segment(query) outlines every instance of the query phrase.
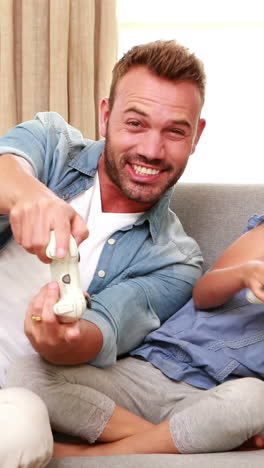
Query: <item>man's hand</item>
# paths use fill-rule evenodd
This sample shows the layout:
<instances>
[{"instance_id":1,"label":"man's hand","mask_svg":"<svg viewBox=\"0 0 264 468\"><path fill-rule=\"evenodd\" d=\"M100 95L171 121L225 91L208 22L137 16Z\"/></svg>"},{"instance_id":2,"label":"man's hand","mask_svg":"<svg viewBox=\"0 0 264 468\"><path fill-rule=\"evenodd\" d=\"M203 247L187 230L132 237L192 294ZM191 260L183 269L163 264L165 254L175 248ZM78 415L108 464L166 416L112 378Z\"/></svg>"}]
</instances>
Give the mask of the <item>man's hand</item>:
<instances>
[{"instance_id":1,"label":"man's hand","mask_svg":"<svg viewBox=\"0 0 264 468\"><path fill-rule=\"evenodd\" d=\"M72 234L78 245L88 236L88 232L85 222L77 212L67 203L58 197L48 188L36 178L25 171L13 155L7 154L1 156L0 160L1 172L0 213L9 215L12 232L17 243L21 245L29 252L38 256L40 260L46 263L52 262L46 255L45 251L50 239L50 231L54 230L56 239L57 251L57 256L60 258L64 257L68 249L69 243L69 236Z\"/></svg>"},{"instance_id":2,"label":"man's hand","mask_svg":"<svg viewBox=\"0 0 264 468\"><path fill-rule=\"evenodd\" d=\"M82 319L72 323L60 323L57 316L53 313L53 306L59 299L59 287L57 282L52 282L43 287L37 295L32 300L27 311L25 321L25 332L34 349L43 357L50 362L57 365L78 364L87 362L93 359L97 355L101 348L103 343L103 338L101 333L97 326L87 321ZM32 317L40 317L40 320L35 321Z\"/></svg>"},{"instance_id":3,"label":"man's hand","mask_svg":"<svg viewBox=\"0 0 264 468\"><path fill-rule=\"evenodd\" d=\"M37 180L33 179L35 185L34 189L24 193L22 197L13 205L10 211L10 221L13 234L17 243L21 245L29 252L38 256L40 260L46 263L52 262L46 255L45 251L50 239L50 231L54 229L56 240L56 254L58 258L62 258L66 255L69 244L69 236L72 234L78 246L88 235L88 231L85 222L77 212L67 203L59 198Z\"/></svg>"}]
</instances>

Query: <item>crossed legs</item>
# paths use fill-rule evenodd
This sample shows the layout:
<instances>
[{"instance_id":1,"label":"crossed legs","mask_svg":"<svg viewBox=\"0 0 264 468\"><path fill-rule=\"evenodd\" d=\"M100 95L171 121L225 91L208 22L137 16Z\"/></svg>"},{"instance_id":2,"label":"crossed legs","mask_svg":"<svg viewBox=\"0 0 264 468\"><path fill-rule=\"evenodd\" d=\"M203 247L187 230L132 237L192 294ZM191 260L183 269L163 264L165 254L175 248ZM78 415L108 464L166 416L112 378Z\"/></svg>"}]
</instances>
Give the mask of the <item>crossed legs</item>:
<instances>
[{"instance_id":1,"label":"crossed legs","mask_svg":"<svg viewBox=\"0 0 264 468\"><path fill-rule=\"evenodd\" d=\"M104 369L100 369L90 366L79 366L61 367L50 365L37 356L31 356L22 359L11 368L8 379L8 384L26 386L41 396L47 405L52 425L55 429L81 438L89 443L100 442L107 442L107 444L84 445L64 447L58 444L55 448L55 456L80 455L105 455L127 453L199 453L232 450L257 434L261 434L264 427L264 415L262 410L264 383L258 379L246 378L228 382L210 390L201 390L184 383L178 383L169 379L149 363L133 358L122 359L114 366Z\"/></svg>"}]
</instances>

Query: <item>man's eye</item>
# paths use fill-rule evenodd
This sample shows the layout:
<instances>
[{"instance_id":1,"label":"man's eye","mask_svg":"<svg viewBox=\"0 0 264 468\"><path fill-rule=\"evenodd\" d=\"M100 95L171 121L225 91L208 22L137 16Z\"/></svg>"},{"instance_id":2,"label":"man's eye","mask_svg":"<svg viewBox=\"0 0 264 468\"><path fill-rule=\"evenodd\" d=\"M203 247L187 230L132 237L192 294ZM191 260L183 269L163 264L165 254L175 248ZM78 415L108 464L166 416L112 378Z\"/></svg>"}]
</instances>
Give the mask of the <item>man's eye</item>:
<instances>
[{"instance_id":1,"label":"man's eye","mask_svg":"<svg viewBox=\"0 0 264 468\"><path fill-rule=\"evenodd\" d=\"M130 121L129 120L128 125L134 127L139 127L140 125L141 124L137 121Z\"/></svg>"},{"instance_id":2,"label":"man's eye","mask_svg":"<svg viewBox=\"0 0 264 468\"><path fill-rule=\"evenodd\" d=\"M184 136L185 134L185 132L183 130L175 128L174 128L170 130L172 133L180 136Z\"/></svg>"}]
</instances>

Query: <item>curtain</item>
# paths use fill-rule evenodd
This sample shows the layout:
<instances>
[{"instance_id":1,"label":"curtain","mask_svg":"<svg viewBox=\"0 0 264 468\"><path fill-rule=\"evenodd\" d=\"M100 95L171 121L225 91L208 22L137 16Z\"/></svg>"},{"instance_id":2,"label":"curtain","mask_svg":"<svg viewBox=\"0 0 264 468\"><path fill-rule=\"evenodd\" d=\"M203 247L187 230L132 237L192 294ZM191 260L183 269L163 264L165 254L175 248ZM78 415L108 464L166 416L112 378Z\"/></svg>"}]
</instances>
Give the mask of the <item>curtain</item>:
<instances>
[{"instance_id":1,"label":"curtain","mask_svg":"<svg viewBox=\"0 0 264 468\"><path fill-rule=\"evenodd\" d=\"M102 97L108 96L112 69L117 59L117 31L116 0L0 0L0 136L10 128L20 122L34 118L37 111L57 111L72 125L78 128L87 137L93 139L99 137L98 118L99 103Z\"/></svg>"}]
</instances>

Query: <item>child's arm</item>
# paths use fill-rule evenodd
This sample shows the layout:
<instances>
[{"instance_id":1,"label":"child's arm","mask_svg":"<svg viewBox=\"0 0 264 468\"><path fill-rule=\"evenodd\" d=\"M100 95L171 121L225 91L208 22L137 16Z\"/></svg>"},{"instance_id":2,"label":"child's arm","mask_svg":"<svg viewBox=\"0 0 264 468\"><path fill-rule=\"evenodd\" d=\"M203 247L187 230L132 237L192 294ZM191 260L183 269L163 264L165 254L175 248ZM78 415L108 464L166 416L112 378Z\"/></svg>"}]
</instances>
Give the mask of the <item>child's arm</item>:
<instances>
[{"instance_id":1,"label":"child's arm","mask_svg":"<svg viewBox=\"0 0 264 468\"><path fill-rule=\"evenodd\" d=\"M235 293L244 288L250 288L257 297L264 301L264 225L262 224L257 227L247 232L227 248L210 271L201 278L196 284L193 291L193 297L196 307L200 309L205 309L219 306L228 301Z\"/></svg>"}]
</instances>

